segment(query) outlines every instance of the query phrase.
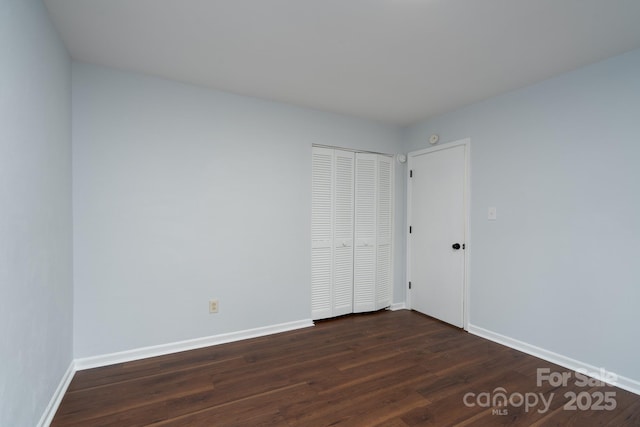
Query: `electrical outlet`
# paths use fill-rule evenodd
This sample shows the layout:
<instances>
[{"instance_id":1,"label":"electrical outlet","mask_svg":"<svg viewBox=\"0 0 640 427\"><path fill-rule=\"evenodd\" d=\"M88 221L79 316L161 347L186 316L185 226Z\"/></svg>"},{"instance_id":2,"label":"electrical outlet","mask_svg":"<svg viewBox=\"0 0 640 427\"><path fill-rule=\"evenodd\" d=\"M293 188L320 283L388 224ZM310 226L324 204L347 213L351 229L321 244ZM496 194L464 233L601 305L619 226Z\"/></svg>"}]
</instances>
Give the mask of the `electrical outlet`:
<instances>
[{"instance_id":1,"label":"electrical outlet","mask_svg":"<svg viewBox=\"0 0 640 427\"><path fill-rule=\"evenodd\" d=\"M218 313L219 305L219 301L214 299L209 301L209 312L212 313Z\"/></svg>"}]
</instances>

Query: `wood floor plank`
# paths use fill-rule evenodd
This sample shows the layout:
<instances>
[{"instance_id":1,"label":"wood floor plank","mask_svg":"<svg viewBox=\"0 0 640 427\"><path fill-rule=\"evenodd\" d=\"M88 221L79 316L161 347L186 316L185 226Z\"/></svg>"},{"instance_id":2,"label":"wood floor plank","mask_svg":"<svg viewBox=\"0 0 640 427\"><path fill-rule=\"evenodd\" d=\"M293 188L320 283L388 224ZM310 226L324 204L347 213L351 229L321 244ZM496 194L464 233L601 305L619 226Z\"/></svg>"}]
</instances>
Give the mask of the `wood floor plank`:
<instances>
[{"instance_id":1,"label":"wood floor plank","mask_svg":"<svg viewBox=\"0 0 640 427\"><path fill-rule=\"evenodd\" d=\"M213 406L181 416L171 418L152 425L165 427L172 426L178 427L189 426L215 425L222 421L226 425L254 425L253 423L262 418L281 417L280 407L290 401L304 400L316 395L306 383L300 383L254 395L243 399L229 402L225 404ZM260 405L256 405L256 401L262 401Z\"/></svg>"},{"instance_id":2,"label":"wood floor plank","mask_svg":"<svg viewBox=\"0 0 640 427\"><path fill-rule=\"evenodd\" d=\"M394 365L387 365L385 369L371 365L369 371L365 370L355 375L354 372L340 372L341 376L326 377L318 380L315 386L320 385L317 396L314 400L285 408L282 412L296 425L301 425L345 422L344 419L353 419L348 415L354 413L353 408L371 404L377 408L384 405L380 404L390 397L394 390L399 389L399 395L404 395L408 390L412 390L429 375L427 365L409 362L410 358L406 354L404 360L396 358Z\"/></svg>"},{"instance_id":3,"label":"wood floor plank","mask_svg":"<svg viewBox=\"0 0 640 427\"><path fill-rule=\"evenodd\" d=\"M571 383L557 388L546 382L539 387L536 383L537 368L547 368L556 372L566 372L564 368L469 334L459 329L412 311L402 310L348 316L317 322L316 327L77 372L68 389L53 421L52 426L302 426L377 426L400 427L423 426L521 426L586 425L640 426L640 396L609 386L580 388ZM521 405L509 405L505 408L465 404L465 394L493 393L500 386L508 393L535 392L547 397L554 396L547 411L527 410ZM617 408L610 411L581 410L566 411L564 393L595 393L600 391L615 392ZM495 409L508 409L501 413Z\"/></svg>"}]
</instances>

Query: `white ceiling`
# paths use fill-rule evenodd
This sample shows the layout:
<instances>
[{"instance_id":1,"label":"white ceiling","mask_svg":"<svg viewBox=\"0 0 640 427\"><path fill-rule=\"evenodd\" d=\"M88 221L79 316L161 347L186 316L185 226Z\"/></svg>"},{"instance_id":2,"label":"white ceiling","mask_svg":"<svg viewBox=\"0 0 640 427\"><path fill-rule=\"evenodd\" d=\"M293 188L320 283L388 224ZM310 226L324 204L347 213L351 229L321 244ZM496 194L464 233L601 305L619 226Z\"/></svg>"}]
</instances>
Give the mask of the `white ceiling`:
<instances>
[{"instance_id":1,"label":"white ceiling","mask_svg":"<svg viewBox=\"0 0 640 427\"><path fill-rule=\"evenodd\" d=\"M640 47L640 0L44 0L64 42L75 60L141 72L237 93L402 125L408 124Z\"/></svg>"}]
</instances>

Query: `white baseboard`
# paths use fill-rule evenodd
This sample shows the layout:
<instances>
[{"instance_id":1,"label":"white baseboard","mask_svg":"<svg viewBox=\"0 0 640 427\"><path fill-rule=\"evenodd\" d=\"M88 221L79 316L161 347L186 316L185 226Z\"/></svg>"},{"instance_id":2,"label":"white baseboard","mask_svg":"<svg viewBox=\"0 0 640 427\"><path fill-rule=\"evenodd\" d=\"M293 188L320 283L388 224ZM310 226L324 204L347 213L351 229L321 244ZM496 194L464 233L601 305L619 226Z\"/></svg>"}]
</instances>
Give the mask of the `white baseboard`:
<instances>
[{"instance_id":1,"label":"white baseboard","mask_svg":"<svg viewBox=\"0 0 640 427\"><path fill-rule=\"evenodd\" d=\"M606 378L601 375L603 371L599 368L594 366L562 355L495 332L470 324L467 329L469 333L498 343L550 362L564 367L573 371L585 372L593 378L611 383L610 378ZM610 384L633 393L640 395L640 382L626 377L621 376L616 374L616 381ZM610 371L604 374L612 374Z\"/></svg>"},{"instance_id":2,"label":"white baseboard","mask_svg":"<svg viewBox=\"0 0 640 427\"><path fill-rule=\"evenodd\" d=\"M400 310L407 309L405 301L401 303L396 303L392 304L389 308L391 311L395 311Z\"/></svg>"},{"instance_id":3,"label":"white baseboard","mask_svg":"<svg viewBox=\"0 0 640 427\"><path fill-rule=\"evenodd\" d=\"M39 427L48 427L51 423L69 385L75 373L75 362L72 360L67 370L63 376L50 401L40 419L37 425Z\"/></svg>"},{"instance_id":4,"label":"white baseboard","mask_svg":"<svg viewBox=\"0 0 640 427\"><path fill-rule=\"evenodd\" d=\"M284 323L235 332L158 345L140 348L102 355L83 358L79 358L75 360L75 370L82 370L158 356L215 345L274 334L314 326L313 322L309 319Z\"/></svg>"}]
</instances>

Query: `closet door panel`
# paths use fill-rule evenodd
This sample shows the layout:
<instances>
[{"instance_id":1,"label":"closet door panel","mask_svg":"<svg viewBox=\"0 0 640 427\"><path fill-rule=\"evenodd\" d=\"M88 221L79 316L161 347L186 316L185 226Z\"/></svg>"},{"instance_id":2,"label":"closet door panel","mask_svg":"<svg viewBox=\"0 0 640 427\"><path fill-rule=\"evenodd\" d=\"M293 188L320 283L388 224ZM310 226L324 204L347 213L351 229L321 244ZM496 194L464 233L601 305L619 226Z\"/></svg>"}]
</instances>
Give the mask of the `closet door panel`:
<instances>
[{"instance_id":1,"label":"closet door panel","mask_svg":"<svg viewBox=\"0 0 640 427\"><path fill-rule=\"evenodd\" d=\"M335 186L334 211L335 215L334 226L334 278L332 311L333 317L353 312L353 261L354 205L354 170L355 154L350 152L335 150L334 156L335 162Z\"/></svg>"},{"instance_id":2,"label":"closet door panel","mask_svg":"<svg viewBox=\"0 0 640 427\"><path fill-rule=\"evenodd\" d=\"M377 161L377 206L376 233L377 237L376 256L376 309L380 309L391 305L392 299L393 268L392 263L393 242L392 238L393 222L393 159L385 156L378 156Z\"/></svg>"},{"instance_id":3,"label":"closet door panel","mask_svg":"<svg viewBox=\"0 0 640 427\"><path fill-rule=\"evenodd\" d=\"M375 311L376 291L376 220L377 196L376 187L377 183L376 170L376 164L377 154L356 153L355 182L355 237L354 260L354 312Z\"/></svg>"},{"instance_id":4,"label":"closet door panel","mask_svg":"<svg viewBox=\"0 0 640 427\"><path fill-rule=\"evenodd\" d=\"M333 150L314 147L312 157L312 227L311 231L312 243L312 319L331 317L332 313L332 293L334 269L333 251L334 207L333 195L334 189L334 155Z\"/></svg>"}]
</instances>

